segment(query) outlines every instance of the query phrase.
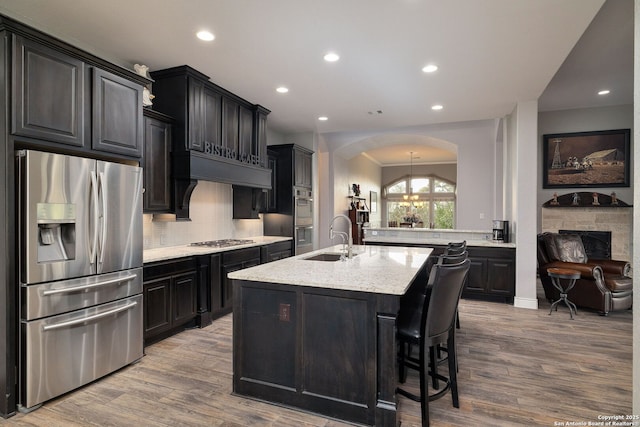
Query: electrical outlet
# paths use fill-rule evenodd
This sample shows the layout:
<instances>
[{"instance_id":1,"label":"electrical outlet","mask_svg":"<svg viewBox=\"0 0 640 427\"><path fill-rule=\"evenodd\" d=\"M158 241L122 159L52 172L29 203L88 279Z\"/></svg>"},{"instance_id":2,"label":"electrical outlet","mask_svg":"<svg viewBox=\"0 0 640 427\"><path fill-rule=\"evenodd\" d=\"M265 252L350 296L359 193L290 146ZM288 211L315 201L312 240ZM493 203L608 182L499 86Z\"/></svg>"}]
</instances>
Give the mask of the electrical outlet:
<instances>
[{"instance_id":1,"label":"electrical outlet","mask_svg":"<svg viewBox=\"0 0 640 427\"><path fill-rule=\"evenodd\" d=\"M480 213L479 216L480 219L485 219L485 215L484 213Z\"/></svg>"},{"instance_id":2,"label":"electrical outlet","mask_svg":"<svg viewBox=\"0 0 640 427\"><path fill-rule=\"evenodd\" d=\"M290 322L290 304L280 303L279 308L279 320L285 322Z\"/></svg>"}]
</instances>

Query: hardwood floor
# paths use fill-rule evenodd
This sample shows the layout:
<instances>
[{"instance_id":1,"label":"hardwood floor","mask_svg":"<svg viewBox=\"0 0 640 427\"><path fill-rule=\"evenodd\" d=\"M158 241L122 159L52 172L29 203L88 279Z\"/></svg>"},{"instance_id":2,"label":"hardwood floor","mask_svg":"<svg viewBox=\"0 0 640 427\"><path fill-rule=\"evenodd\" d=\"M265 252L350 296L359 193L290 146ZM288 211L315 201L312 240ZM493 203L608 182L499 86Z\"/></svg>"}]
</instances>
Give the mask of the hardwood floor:
<instances>
[{"instance_id":1,"label":"hardwood floor","mask_svg":"<svg viewBox=\"0 0 640 427\"><path fill-rule=\"evenodd\" d=\"M631 415L632 401L632 311L615 312L606 317L582 309L572 322L565 306L548 315L549 304L542 299L538 310L519 309L507 304L462 299L459 307L461 324L458 336L460 409L452 408L450 394L430 404L432 426L554 426L554 422L595 422L599 415ZM38 410L0 421L0 425L33 426L279 426L342 426L347 424L313 415L231 395L232 371L231 314L205 328L186 331L147 348L145 357L139 362L77 391L48 402ZM419 404L399 396L399 421L403 427L421 425ZM417 388L416 374L410 373L406 388Z\"/></svg>"}]
</instances>

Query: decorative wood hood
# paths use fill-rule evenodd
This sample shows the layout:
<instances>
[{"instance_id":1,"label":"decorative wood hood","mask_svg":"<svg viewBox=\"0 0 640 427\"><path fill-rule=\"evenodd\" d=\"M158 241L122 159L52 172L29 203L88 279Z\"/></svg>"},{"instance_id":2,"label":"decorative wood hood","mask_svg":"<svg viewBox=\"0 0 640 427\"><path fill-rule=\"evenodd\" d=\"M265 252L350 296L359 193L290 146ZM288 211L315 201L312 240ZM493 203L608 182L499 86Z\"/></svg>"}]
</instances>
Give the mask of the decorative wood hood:
<instances>
[{"instance_id":1,"label":"decorative wood hood","mask_svg":"<svg viewBox=\"0 0 640 427\"><path fill-rule=\"evenodd\" d=\"M153 80L154 108L175 118L176 124L172 146L172 175L176 218L188 218L191 194L199 179L258 189L271 189L271 171L268 167L266 148L266 121L269 110L259 105L254 105L209 81L209 77L186 65L151 73Z\"/></svg>"}]
</instances>

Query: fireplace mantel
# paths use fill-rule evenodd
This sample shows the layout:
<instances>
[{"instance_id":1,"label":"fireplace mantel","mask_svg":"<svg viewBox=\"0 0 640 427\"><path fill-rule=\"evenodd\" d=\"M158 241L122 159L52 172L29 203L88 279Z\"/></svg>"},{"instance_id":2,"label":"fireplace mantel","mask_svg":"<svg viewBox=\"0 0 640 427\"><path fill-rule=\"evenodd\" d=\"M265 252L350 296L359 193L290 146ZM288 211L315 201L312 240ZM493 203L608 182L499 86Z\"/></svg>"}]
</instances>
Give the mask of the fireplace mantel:
<instances>
[{"instance_id":1,"label":"fireplace mantel","mask_svg":"<svg viewBox=\"0 0 640 427\"><path fill-rule=\"evenodd\" d=\"M560 195L554 192L554 197L546 202L541 206L544 208L583 208L587 207L592 208L628 208L633 206L617 198L617 197L614 191L610 195L594 192L586 192L573 192Z\"/></svg>"},{"instance_id":2,"label":"fireplace mantel","mask_svg":"<svg viewBox=\"0 0 640 427\"><path fill-rule=\"evenodd\" d=\"M557 208L561 207L578 208L592 207L605 208L627 208L632 206L617 198L615 191L608 195L606 194L595 192L586 192L572 192L561 195L554 193L554 197L543 204L543 208Z\"/></svg>"}]
</instances>

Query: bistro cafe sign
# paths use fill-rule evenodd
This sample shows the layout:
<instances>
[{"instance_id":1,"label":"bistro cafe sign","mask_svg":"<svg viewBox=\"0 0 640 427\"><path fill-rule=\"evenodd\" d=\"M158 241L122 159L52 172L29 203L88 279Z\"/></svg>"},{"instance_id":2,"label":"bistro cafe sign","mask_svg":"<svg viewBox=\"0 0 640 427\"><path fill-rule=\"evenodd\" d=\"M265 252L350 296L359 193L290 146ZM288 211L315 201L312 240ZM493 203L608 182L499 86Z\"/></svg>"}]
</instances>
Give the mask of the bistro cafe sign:
<instances>
[{"instance_id":1,"label":"bistro cafe sign","mask_svg":"<svg viewBox=\"0 0 640 427\"><path fill-rule=\"evenodd\" d=\"M259 166L261 165L259 156L255 154L247 153L242 153L238 154L236 150L217 144L213 144L209 142L204 142L204 153L212 156L221 157L228 159L237 161L241 163Z\"/></svg>"}]
</instances>

